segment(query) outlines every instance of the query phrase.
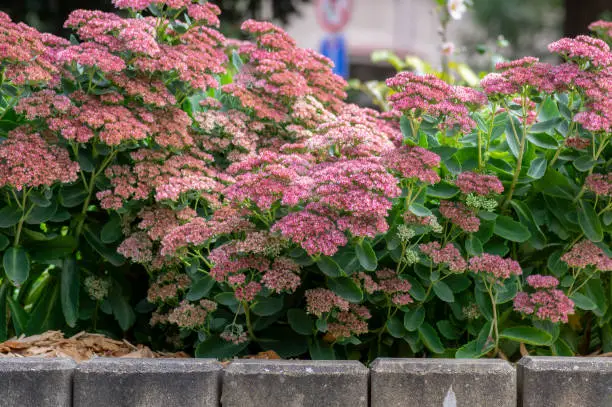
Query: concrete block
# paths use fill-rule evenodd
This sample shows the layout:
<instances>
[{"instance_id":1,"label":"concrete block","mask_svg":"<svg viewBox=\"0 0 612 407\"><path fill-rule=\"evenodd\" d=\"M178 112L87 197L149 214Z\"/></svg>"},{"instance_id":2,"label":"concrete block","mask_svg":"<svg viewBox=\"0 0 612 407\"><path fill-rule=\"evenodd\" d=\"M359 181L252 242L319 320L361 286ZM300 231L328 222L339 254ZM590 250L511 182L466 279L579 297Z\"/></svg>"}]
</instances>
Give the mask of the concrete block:
<instances>
[{"instance_id":1,"label":"concrete block","mask_svg":"<svg viewBox=\"0 0 612 407\"><path fill-rule=\"evenodd\" d=\"M516 407L516 372L510 363L501 360L483 359L478 360L460 359L395 359L379 358L374 361L371 367L371 407L512 407Z\"/></svg>"},{"instance_id":2,"label":"concrete block","mask_svg":"<svg viewBox=\"0 0 612 407\"><path fill-rule=\"evenodd\" d=\"M74 407L218 407L222 366L216 360L198 359L146 359L98 358L80 364L75 373L74 382Z\"/></svg>"},{"instance_id":3,"label":"concrete block","mask_svg":"<svg viewBox=\"0 0 612 407\"><path fill-rule=\"evenodd\" d=\"M70 359L58 358L0 358L0 406L5 407L70 407L72 403L72 379L76 363Z\"/></svg>"},{"instance_id":4,"label":"concrete block","mask_svg":"<svg viewBox=\"0 0 612 407\"><path fill-rule=\"evenodd\" d=\"M290 361L268 360L235 360L227 367L224 373L221 403L223 407L368 407L368 383L369 371L358 361Z\"/></svg>"},{"instance_id":5,"label":"concrete block","mask_svg":"<svg viewBox=\"0 0 612 407\"><path fill-rule=\"evenodd\" d=\"M519 407L612 407L612 358L546 357L524 357L519 361L517 368L519 387Z\"/></svg>"}]
</instances>

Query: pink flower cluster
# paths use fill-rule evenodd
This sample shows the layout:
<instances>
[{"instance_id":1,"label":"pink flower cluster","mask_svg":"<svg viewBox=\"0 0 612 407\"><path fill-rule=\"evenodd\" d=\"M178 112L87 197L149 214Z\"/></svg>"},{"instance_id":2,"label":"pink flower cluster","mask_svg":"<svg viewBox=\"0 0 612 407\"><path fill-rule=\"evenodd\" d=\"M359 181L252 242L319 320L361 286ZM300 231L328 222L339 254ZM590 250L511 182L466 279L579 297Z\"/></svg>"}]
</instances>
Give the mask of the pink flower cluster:
<instances>
[{"instance_id":1,"label":"pink flower cluster","mask_svg":"<svg viewBox=\"0 0 612 407\"><path fill-rule=\"evenodd\" d=\"M596 67L600 68L612 65L612 55L610 52L610 48L607 43L603 40L584 35L580 35L575 38L563 38L548 45L549 51L559 54L567 59L581 61L587 60Z\"/></svg>"},{"instance_id":2,"label":"pink flower cluster","mask_svg":"<svg viewBox=\"0 0 612 407\"><path fill-rule=\"evenodd\" d=\"M398 173L403 178L415 178L425 183L434 184L440 181L440 177L434 169L440 165L440 157L436 154L420 147L416 146L412 147L404 146L389 151L383 154L383 162L386 167Z\"/></svg>"},{"instance_id":3,"label":"pink flower cluster","mask_svg":"<svg viewBox=\"0 0 612 407\"><path fill-rule=\"evenodd\" d=\"M498 177L494 175L488 175L471 172L460 173L455 183L464 194L476 193L474 194L485 196L494 193L499 194L503 192L504 188Z\"/></svg>"},{"instance_id":4,"label":"pink flower cluster","mask_svg":"<svg viewBox=\"0 0 612 407\"><path fill-rule=\"evenodd\" d=\"M588 26L589 30L590 30L599 34L603 37L607 37L612 39L612 22L610 21L599 20L592 23Z\"/></svg>"},{"instance_id":5,"label":"pink flower cluster","mask_svg":"<svg viewBox=\"0 0 612 407\"><path fill-rule=\"evenodd\" d=\"M484 91L489 95L511 95L519 93L525 88L528 87L540 92L552 93L555 89L553 79L552 66L548 64L539 62L538 58L530 57L525 57L514 61L496 63L496 68L497 72L486 75L481 82Z\"/></svg>"},{"instance_id":6,"label":"pink flower cluster","mask_svg":"<svg viewBox=\"0 0 612 407\"><path fill-rule=\"evenodd\" d=\"M429 256L434 264L447 264L451 272L463 272L467 267L467 263L455 245L451 243L447 244L442 248L439 242L431 242L426 244L420 244L419 249L425 254Z\"/></svg>"},{"instance_id":7,"label":"pink flower cluster","mask_svg":"<svg viewBox=\"0 0 612 407\"><path fill-rule=\"evenodd\" d=\"M603 196L612 196L612 173L608 173L606 174L592 174L587 177L585 182L588 189L598 195Z\"/></svg>"},{"instance_id":8,"label":"pink flower cluster","mask_svg":"<svg viewBox=\"0 0 612 407\"><path fill-rule=\"evenodd\" d=\"M291 259L283 257L280 257L275 259L269 270L265 272L262 278L262 283L267 287L274 292L279 293L286 291L290 293L295 291L299 287L301 280L298 274L300 270L300 266Z\"/></svg>"},{"instance_id":9,"label":"pink flower cluster","mask_svg":"<svg viewBox=\"0 0 612 407\"><path fill-rule=\"evenodd\" d=\"M372 317L368 309L364 306L353 304L349 304L349 311L339 311L334 318L335 322L329 322L327 326L327 333L334 339L340 339L347 338L353 335L360 335L369 332L367 320Z\"/></svg>"},{"instance_id":10,"label":"pink flower cluster","mask_svg":"<svg viewBox=\"0 0 612 407\"><path fill-rule=\"evenodd\" d=\"M389 96L389 101L394 110L402 112L412 118L419 118L425 114L441 120L440 125L441 129L457 127L464 132L469 132L477 125L469 115L468 105L481 105L486 103L486 97L478 91L463 87L453 87L442 80L432 75L420 75L410 72L400 72L394 77L387 80L387 85L397 92Z\"/></svg>"},{"instance_id":11,"label":"pink flower cluster","mask_svg":"<svg viewBox=\"0 0 612 407\"><path fill-rule=\"evenodd\" d=\"M7 139L0 143L0 186L10 186L19 191L25 188L34 188L42 186L51 186L57 182L70 183L78 178L79 164L71 160L68 151L59 146L48 143L38 133L31 133L29 129L21 127L9 132Z\"/></svg>"},{"instance_id":12,"label":"pink flower cluster","mask_svg":"<svg viewBox=\"0 0 612 407\"><path fill-rule=\"evenodd\" d=\"M44 42L57 40L59 38L48 34L42 34L35 29L22 23L13 23L7 14L0 12L0 61L2 62L4 78L16 85L39 85L57 81L58 70L54 63L52 55Z\"/></svg>"},{"instance_id":13,"label":"pink flower cluster","mask_svg":"<svg viewBox=\"0 0 612 407\"><path fill-rule=\"evenodd\" d=\"M459 227L466 232L474 233L478 231L480 227L480 219L474 215L476 214L461 202L457 202L442 200L440 203L439 211L443 217L448 219L455 225Z\"/></svg>"},{"instance_id":14,"label":"pink flower cluster","mask_svg":"<svg viewBox=\"0 0 612 407\"><path fill-rule=\"evenodd\" d=\"M519 292L513 300L514 308L517 311L528 315L532 315L541 320L549 320L554 323L561 322L568 323L568 315L574 314L574 303L560 290L556 289L559 283L557 279L550 276L532 275L527 278L527 284L536 289L535 293Z\"/></svg>"},{"instance_id":15,"label":"pink flower cluster","mask_svg":"<svg viewBox=\"0 0 612 407\"><path fill-rule=\"evenodd\" d=\"M574 245L571 250L565 253L561 258L568 266L582 269L593 265L597 270L604 271L612 271L612 258L605 253L602 249L589 240L582 240L582 241Z\"/></svg>"},{"instance_id":16,"label":"pink flower cluster","mask_svg":"<svg viewBox=\"0 0 612 407\"><path fill-rule=\"evenodd\" d=\"M488 253L483 253L481 256L472 257L469 261L469 270L475 273L486 273L491 275L498 280L502 280L510 278L513 275L522 275L522 270L518 262L509 258L505 259L497 255L493 255Z\"/></svg>"},{"instance_id":17,"label":"pink flower cluster","mask_svg":"<svg viewBox=\"0 0 612 407\"><path fill-rule=\"evenodd\" d=\"M342 78L331 72L331 61L311 50L297 48L294 40L281 29L270 23L247 20L242 25L242 30L254 37L255 43L245 43L239 46L238 53L246 62L232 84L224 85L223 90L239 99L243 107L253 111L256 117L277 122L290 121L289 112L292 102L311 96L333 111L339 111L339 107L343 105L342 100L346 95L344 91L346 84Z\"/></svg>"},{"instance_id":18,"label":"pink flower cluster","mask_svg":"<svg viewBox=\"0 0 612 407\"><path fill-rule=\"evenodd\" d=\"M326 313L328 313L335 309L342 311L349 311L349 303L345 300L334 293L330 290L322 288L308 289L304 294L306 301L306 306L307 312L319 317Z\"/></svg>"}]
</instances>

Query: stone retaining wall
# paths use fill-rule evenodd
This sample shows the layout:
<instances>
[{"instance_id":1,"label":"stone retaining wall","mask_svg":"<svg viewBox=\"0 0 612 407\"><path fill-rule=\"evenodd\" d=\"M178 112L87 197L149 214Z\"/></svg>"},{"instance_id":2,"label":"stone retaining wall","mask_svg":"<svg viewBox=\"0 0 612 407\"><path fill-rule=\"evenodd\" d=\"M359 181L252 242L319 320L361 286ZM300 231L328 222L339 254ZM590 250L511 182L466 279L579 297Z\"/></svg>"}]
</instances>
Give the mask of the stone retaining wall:
<instances>
[{"instance_id":1,"label":"stone retaining wall","mask_svg":"<svg viewBox=\"0 0 612 407\"><path fill-rule=\"evenodd\" d=\"M0 407L289 407L488 407L612 407L612 358L579 358L525 357L516 366L501 360L411 359L377 359L369 370L357 361L310 361L236 360L224 368L218 361L203 359L95 359L78 365L66 359L12 358L0 359Z\"/></svg>"}]
</instances>

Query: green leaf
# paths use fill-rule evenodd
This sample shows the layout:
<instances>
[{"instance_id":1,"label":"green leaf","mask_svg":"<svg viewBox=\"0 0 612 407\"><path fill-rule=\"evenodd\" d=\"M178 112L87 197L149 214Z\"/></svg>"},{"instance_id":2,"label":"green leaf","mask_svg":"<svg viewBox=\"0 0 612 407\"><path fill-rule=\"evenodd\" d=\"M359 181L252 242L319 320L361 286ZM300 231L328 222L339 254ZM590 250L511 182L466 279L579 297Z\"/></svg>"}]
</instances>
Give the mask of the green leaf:
<instances>
[{"instance_id":1,"label":"green leaf","mask_svg":"<svg viewBox=\"0 0 612 407\"><path fill-rule=\"evenodd\" d=\"M530 162L530 166L527 173L528 176L534 179L539 179L543 177L546 171L547 165L547 161L545 157L538 157Z\"/></svg>"},{"instance_id":2,"label":"green leaf","mask_svg":"<svg viewBox=\"0 0 612 407\"><path fill-rule=\"evenodd\" d=\"M79 310L79 302L80 280L76 260L73 256L67 258L63 260L61 275L61 302L63 314L66 322L70 327L75 327L78 318Z\"/></svg>"},{"instance_id":3,"label":"green leaf","mask_svg":"<svg viewBox=\"0 0 612 407\"><path fill-rule=\"evenodd\" d=\"M483 253L483 246L479 239L477 237L472 234L471 233L465 241L465 248L469 256L477 256Z\"/></svg>"},{"instance_id":4,"label":"green leaf","mask_svg":"<svg viewBox=\"0 0 612 407\"><path fill-rule=\"evenodd\" d=\"M310 317L304 310L297 308L292 308L287 311L287 316L288 322L291 328L296 332L301 335L313 335L314 325L313 321Z\"/></svg>"},{"instance_id":5,"label":"green leaf","mask_svg":"<svg viewBox=\"0 0 612 407\"><path fill-rule=\"evenodd\" d=\"M597 308L593 310L594 314L599 317L603 317L606 313L608 309L608 304L604 290L605 285L601 279L597 278L598 279L593 278L587 282L584 289L584 294L589 298L596 304Z\"/></svg>"},{"instance_id":6,"label":"green leaf","mask_svg":"<svg viewBox=\"0 0 612 407\"><path fill-rule=\"evenodd\" d=\"M6 296L11 314L11 320L17 336L19 336L26 333L26 328L28 324L28 315L18 302L17 302L10 296Z\"/></svg>"},{"instance_id":7,"label":"green leaf","mask_svg":"<svg viewBox=\"0 0 612 407\"><path fill-rule=\"evenodd\" d=\"M361 289L351 278L347 277L341 277L337 278L330 278L328 281L328 285L331 290L336 294L352 303L358 303L362 301L363 297L363 293Z\"/></svg>"},{"instance_id":8,"label":"green leaf","mask_svg":"<svg viewBox=\"0 0 612 407\"><path fill-rule=\"evenodd\" d=\"M49 205L45 207L39 206L35 206L29 213L25 221L28 224L38 224L46 222L53 218L58 208L57 200L53 200Z\"/></svg>"},{"instance_id":9,"label":"green leaf","mask_svg":"<svg viewBox=\"0 0 612 407\"><path fill-rule=\"evenodd\" d=\"M590 170L597 162L589 155L584 155L579 157L572 162L575 168L582 172L586 172Z\"/></svg>"},{"instance_id":10,"label":"green leaf","mask_svg":"<svg viewBox=\"0 0 612 407\"><path fill-rule=\"evenodd\" d=\"M401 320L396 316L394 316L388 319L386 324L386 328L390 335L396 338L402 338L406 334L406 330Z\"/></svg>"},{"instance_id":11,"label":"green leaf","mask_svg":"<svg viewBox=\"0 0 612 407\"><path fill-rule=\"evenodd\" d=\"M479 309L483 316L489 321L493 320L492 305L491 300L488 294L478 289L477 283L474 288L474 296Z\"/></svg>"},{"instance_id":12,"label":"green leaf","mask_svg":"<svg viewBox=\"0 0 612 407\"><path fill-rule=\"evenodd\" d=\"M500 333L500 338L502 338L528 344L541 346L550 344L553 338L548 332L537 328L525 326L519 326L506 329Z\"/></svg>"},{"instance_id":13,"label":"green leaf","mask_svg":"<svg viewBox=\"0 0 612 407\"><path fill-rule=\"evenodd\" d=\"M427 195L431 197L443 199L449 199L453 197L459 193L459 188L455 186L444 181L442 181L434 185L427 187Z\"/></svg>"},{"instance_id":14,"label":"green leaf","mask_svg":"<svg viewBox=\"0 0 612 407\"><path fill-rule=\"evenodd\" d=\"M549 135L545 133L537 133L535 134L527 134L527 138L530 142L539 147L545 149L559 149L559 143L554 137Z\"/></svg>"},{"instance_id":15,"label":"green leaf","mask_svg":"<svg viewBox=\"0 0 612 407\"><path fill-rule=\"evenodd\" d=\"M119 215L115 213L112 213L109 220L102 228L100 238L103 243L108 244L113 243L120 239L123 235L121 221L121 219Z\"/></svg>"},{"instance_id":16,"label":"green leaf","mask_svg":"<svg viewBox=\"0 0 612 407\"><path fill-rule=\"evenodd\" d=\"M597 308L597 306L594 301L593 301L588 297L582 293L576 292L570 296L570 299L575 303L576 307L577 307L584 310L593 310Z\"/></svg>"},{"instance_id":17,"label":"green leaf","mask_svg":"<svg viewBox=\"0 0 612 407\"><path fill-rule=\"evenodd\" d=\"M248 341L239 344L235 344L232 342L226 341L216 336L213 336L197 345L195 352L195 356L198 358L213 358L221 360L230 359L237 355L247 347Z\"/></svg>"},{"instance_id":18,"label":"green leaf","mask_svg":"<svg viewBox=\"0 0 612 407\"><path fill-rule=\"evenodd\" d=\"M16 207L8 206L4 206L0 211L0 228L7 228L16 225L19 221L21 217L22 213L20 209Z\"/></svg>"},{"instance_id":19,"label":"green leaf","mask_svg":"<svg viewBox=\"0 0 612 407\"><path fill-rule=\"evenodd\" d=\"M131 306L123 295L120 288L114 287L111 291L108 298L112 309L112 312L120 327L124 332L128 330L135 322L135 314Z\"/></svg>"},{"instance_id":20,"label":"green leaf","mask_svg":"<svg viewBox=\"0 0 612 407\"><path fill-rule=\"evenodd\" d=\"M83 235L85 239L93 249L101 255L104 259L110 263L115 266L121 266L125 262L125 258L114 250L103 244L98 235L89 230L86 226Z\"/></svg>"},{"instance_id":21,"label":"green leaf","mask_svg":"<svg viewBox=\"0 0 612 407\"><path fill-rule=\"evenodd\" d=\"M411 125L410 120L408 119L404 116L403 115L400 119L400 128L403 136L404 142L404 143L408 144L408 142L412 142L413 145L416 141L416 136L413 131Z\"/></svg>"},{"instance_id":22,"label":"green leaf","mask_svg":"<svg viewBox=\"0 0 612 407\"><path fill-rule=\"evenodd\" d=\"M27 252L22 247L11 247L4 252L3 259L3 265L6 274L9 279L14 285L19 286L27 280L30 269L30 260Z\"/></svg>"},{"instance_id":23,"label":"green leaf","mask_svg":"<svg viewBox=\"0 0 612 407\"><path fill-rule=\"evenodd\" d=\"M60 289L59 284L55 283L50 287L47 287L42 294L29 315L26 327L26 334L29 335L39 334L43 332L61 327L64 323L64 318L62 314L60 302L58 298L60 295Z\"/></svg>"},{"instance_id":24,"label":"green leaf","mask_svg":"<svg viewBox=\"0 0 612 407\"><path fill-rule=\"evenodd\" d=\"M567 272L568 268L567 264L559 258L565 253L561 249L552 253L548 257L547 262L547 266L550 271L557 277L561 277Z\"/></svg>"},{"instance_id":25,"label":"green leaf","mask_svg":"<svg viewBox=\"0 0 612 407\"><path fill-rule=\"evenodd\" d=\"M326 275L330 277L338 277L343 275L343 271L339 264L330 257L323 255L316 261L317 265L322 272Z\"/></svg>"},{"instance_id":26,"label":"green leaf","mask_svg":"<svg viewBox=\"0 0 612 407\"><path fill-rule=\"evenodd\" d=\"M232 292L223 292L218 294L214 297L214 301L218 303L226 306L231 307L238 305L238 301L235 296Z\"/></svg>"},{"instance_id":27,"label":"green leaf","mask_svg":"<svg viewBox=\"0 0 612 407\"><path fill-rule=\"evenodd\" d=\"M77 247L77 243L73 236L68 235L66 236L59 236L53 239L28 245L29 252L33 261L38 262L47 262L51 260L62 258L73 253Z\"/></svg>"},{"instance_id":28,"label":"green leaf","mask_svg":"<svg viewBox=\"0 0 612 407\"><path fill-rule=\"evenodd\" d=\"M53 202L45 196L46 195L38 191L31 191L28 196L28 199L35 205L41 207L48 207ZM49 190L50 196L52 196L51 190L50 192Z\"/></svg>"},{"instance_id":29,"label":"green leaf","mask_svg":"<svg viewBox=\"0 0 612 407\"><path fill-rule=\"evenodd\" d=\"M235 69L236 69L239 73L244 64L240 56L236 51L237 50L233 50L232 53L232 63Z\"/></svg>"},{"instance_id":30,"label":"green leaf","mask_svg":"<svg viewBox=\"0 0 612 407\"><path fill-rule=\"evenodd\" d=\"M543 134L544 132L548 132L552 130L556 127L562 122L565 121L561 118L557 117L552 119L536 123L531 126L529 130L530 133L534 133Z\"/></svg>"},{"instance_id":31,"label":"green leaf","mask_svg":"<svg viewBox=\"0 0 612 407\"><path fill-rule=\"evenodd\" d=\"M420 306L416 308L411 309L404 314L404 327L409 331L415 331L423 324L425 317L425 311L423 307Z\"/></svg>"},{"instance_id":32,"label":"green leaf","mask_svg":"<svg viewBox=\"0 0 612 407\"><path fill-rule=\"evenodd\" d=\"M73 186L66 186L61 188L59 195L61 205L67 208L71 208L82 204L85 200L88 194L84 187L79 185Z\"/></svg>"},{"instance_id":33,"label":"green leaf","mask_svg":"<svg viewBox=\"0 0 612 407\"><path fill-rule=\"evenodd\" d=\"M436 326L439 331L446 339L453 340L458 339L459 337L457 330L449 320L441 320L437 322L436 321Z\"/></svg>"},{"instance_id":34,"label":"green leaf","mask_svg":"<svg viewBox=\"0 0 612 407\"><path fill-rule=\"evenodd\" d=\"M336 356L333 348L327 345L322 341L315 338L310 342L308 347L310 356L312 360L335 360Z\"/></svg>"},{"instance_id":35,"label":"green leaf","mask_svg":"<svg viewBox=\"0 0 612 407\"><path fill-rule=\"evenodd\" d=\"M9 287L8 280L5 280L0 286L0 342L4 342L8 339L7 312L7 295Z\"/></svg>"},{"instance_id":36,"label":"green leaf","mask_svg":"<svg viewBox=\"0 0 612 407\"><path fill-rule=\"evenodd\" d=\"M445 349L439 338L439 337L435 330L431 325L425 322L418 328L419 337L423 343L427 348L433 352L438 354L443 353Z\"/></svg>"},{"instance_id":37,"label":"green leaf","mask_svg":"<svg viewBox=\"0 0 612 407\"><path fill-rule=\"evenodd\" d=\"M508 240L521 243L527 241L531 236L529 229L520 223L515 221L511 218L507 216L501 215L496 219L493 231L494 234Z\"/></svg>"},{"instance_id":38,"label":"green leaf","mask_svg":"<svg viewBox=\"0 0 612 407\"><path fill-rule=\"evenodd\" d=\"M529 240L532 245L537 249L541 249L545 246L547 241L546 237L538 225L528 205L521 201L515 200L511 200L510 204L513 208L517 214L520 221L523 225L527 226L531 235Z\"/></svg>"},{"instance_id":39,"label":"green leaf","mask_svg":"<svg viewBox=\"0 0 612 407\"><path fill-rule=\"evenodd\" d=\"M411 285L411 287L409 291L409 294L416 300L421 302L425 300L426 298L426 294L425 290L421 284L416 277L411 276L407 275L405 279L409 281Z\"/></svg>"},{"instance_id":40,"label":"green leaf","mask_svg":"<svg viewBox=\"0 0 612 407\"><path fill-rule=\"evenodd\" d=\"M185 298L190 301L197 301L203 298L208 296L215 284L215 280L208 275L204 275L199 279L192 284Z\"/></svg>"},{"instance_id":41,"label":"green leaf","mask_svg":"<svg viewBox=\"0 0 612 407\"><path fill-rule=\"evenodd\" d=\"M8 237L1 233L0 234L0 251L2 251L7 248L10 244Z\"/></svg>"},{"instance_id":42,"label":"green leaf","mask_svg":"<svg viewBox=\"0 0 612 407\"><path fill-rule=\"evenodd\" d=\"M360 264L366 270L371 271L375 271L377 267L378 263L376 255L371 245L365 240L355 246L355 251Z\"/></svg>"},{"instance_id":43,"label":"green leaf","mask_svg":"<svg viewBox=\"0 0 612 407\"><path fill-rule=\"evenodd\" d=\"M489 342L483 345L477 340L472 340L459 348L455 354L455 358L460 359L474 359L479 358L485 355L489 352L494 348L494 342Z\"/></svg>"},{"instance_id":44,"label":"green leaf","mask_svg":"<svg viewBox=\"0 0 612 407\"><path fill-rule=\"evenodd\" d=\"M575 355L570 346L561 338L558 338L551 347L552 354L555 356L563 356L570 357L575 356Z\"/></svg>"},{"instance_id":45,"label":"green leaf","mask_svg":"<svg viewBox=\"0 0 612 407\"><path fill-rule=\"evenodd\" d=\"M580 227L587 238L593 242L599 242L603 240L603 229L597 213L591 203L585 200L581 200L578 208L578 219Z\"/></svg>"},{"instance_id":46,"label":"green leaf","mask_svg":"<svg viewBox=\"0 0 612 407\"><path fill-rule=\"evenodd\" d=\"M279 297L257 297L255 304L251 308L254 314L261 316L268 316L273 315L277 313L282 310L283 306L283 296Z\"/></svg>"},{"instance_id":47,"label":"green leaf","mask_svg":"<svg viewBox=\"0 0 612 407\"><path fill-rule=\"evenodd\" d=\"M433 285L433 290L436 295L442 300L449 303L454 302L454 296L453 292L447 284L442 281L436 281Z\"/></svg>"},{"instance_id":48,"label":"green leaf","mask_svg":"<svg viewBox=\"0 0 612 407\"><path fill-rule=\"evenodd\" d=\"M410 205L409 209L411 212L419 217L424 217L432 215L432 212L426 207L425 206L418 203L414 203Z\"/></svg>"}]
</instances>

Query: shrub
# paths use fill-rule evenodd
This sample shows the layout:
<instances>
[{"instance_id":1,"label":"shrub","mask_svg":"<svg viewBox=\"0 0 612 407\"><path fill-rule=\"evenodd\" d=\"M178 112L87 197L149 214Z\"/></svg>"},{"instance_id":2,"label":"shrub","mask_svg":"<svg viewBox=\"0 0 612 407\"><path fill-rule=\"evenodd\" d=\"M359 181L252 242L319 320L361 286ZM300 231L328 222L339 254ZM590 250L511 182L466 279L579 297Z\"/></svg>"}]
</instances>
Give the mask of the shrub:
<instances>
[{"instance_id":1,"label":"shrub","mask_svg":"<svg viewBox=\"0 0 612 407\"><path fill-rule=\"evenodd\" d=\"M98 311L114 315L123 331L131 327L137 314L154 310L149 327L139 327L134 334L146 341L164 336L180 347L194 346L197 356L229 357L258 349L273 349L283 357L342 358L372 360L376 357L429 354L462 357L498 356L516 359L525 343L537 354L569 355L611 348L609 254L612 215L610 166L612 54L604 41L585 36L557 41L548 47L566 60L555 67L529 57L501 64L481 81L483 91L450 85L434 76L403 72L388 80L390 112L381 113L344 103L346 82L331 72L331 62L312 51L300 49L286 33L269 23L247 21L242 26L250 41L225 40L217 31L218 9L208 2L115 0L130 17L77 9L67 20L77 35L69 42L2 20L17 42L28 40L27 53L3 57L6 139L0 146L0 163L5 169L0 248L4 249L4 295L17 333L56 324L61 310L67 325L96 328ZM31 58L39 62L37 72L18 68ZM136 304L149 276L147 300ZM45 288L43 296L33 294L42 283Z\"/></svg>"}]
</instances>

